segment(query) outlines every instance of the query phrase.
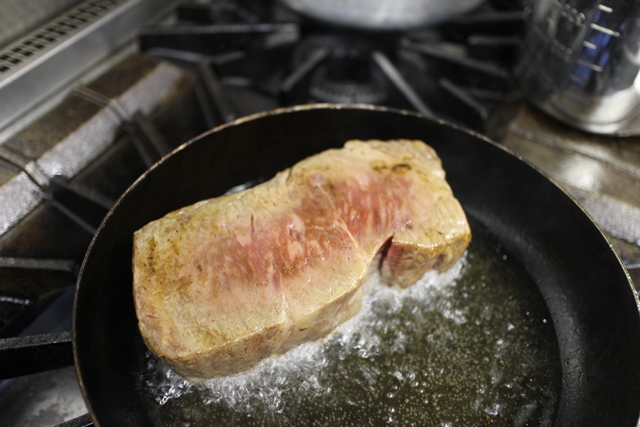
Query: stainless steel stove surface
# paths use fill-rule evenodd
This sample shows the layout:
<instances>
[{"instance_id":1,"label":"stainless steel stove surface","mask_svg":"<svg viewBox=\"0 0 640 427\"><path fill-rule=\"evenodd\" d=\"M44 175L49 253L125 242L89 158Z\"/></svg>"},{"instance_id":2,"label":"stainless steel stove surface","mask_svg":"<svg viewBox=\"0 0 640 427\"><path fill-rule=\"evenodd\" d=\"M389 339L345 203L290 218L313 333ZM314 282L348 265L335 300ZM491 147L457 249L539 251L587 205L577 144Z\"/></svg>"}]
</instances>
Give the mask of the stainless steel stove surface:
<instances>
[{"instance_id":1,"label":"stainless steel stove surface","mask_svg":"<svg viewBox=\"0 0 640 427\"><path fill-rule=\"evenodd\" d=\"M0 389L0 425L46 426L91 424L80 394L72 365L70 330L73 291L78 269L93 233L113 202L136 178L164 154L207 129L244 115L283 106L314 102L371 103L418 111L428 117L444 118L493 137L553 178L584 206L609 237L638 284L640 261L640 139L633 137L622 139L590 135L567 128L527 105L513 85L511 74L528 12L526 2L487 1L472 12L437 26L411 31L372 32L328 25L297 15L278 3L225 0L170 2L107 0L60 4L53 12L63 14L31 31L6 35L0 48L0 97L7 100L0 109L0 314ZM98 45L101 52L86 53Z\"/></svg>"},{"instance_id":2,"label":"stainless steel stove surface","mask_svg":"<svg viewBox=\"0 0 640 427\"><path fill-rule=\"evenodd\" d=\"M640 137L619 138L588 134L566 127L525 103L520 103L507 127L497 132L502 134L496 139L521 156L563 187L587 212L602 229L607 236L628 270L637 288L640 284Z\"/></svg>"}]
</instances>

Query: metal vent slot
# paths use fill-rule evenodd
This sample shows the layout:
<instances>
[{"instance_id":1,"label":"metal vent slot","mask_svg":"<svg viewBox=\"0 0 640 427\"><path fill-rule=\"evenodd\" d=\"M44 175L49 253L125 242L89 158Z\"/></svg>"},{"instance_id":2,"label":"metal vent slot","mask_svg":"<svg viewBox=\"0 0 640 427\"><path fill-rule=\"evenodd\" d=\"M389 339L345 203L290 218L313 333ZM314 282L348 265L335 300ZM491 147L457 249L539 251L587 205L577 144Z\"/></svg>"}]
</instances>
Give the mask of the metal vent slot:
<instances>
[{"instance_id":1,"label":"metal vent slot","mask_svg":"<svg viewBox=\"0 0 640 427\"><path fill-rule=\"evenodd\" d=\"M35 58L35 54L56 44L108 13L126 0L93 0L75 8L58 18L53 22L18 41L0 52L0 74L7 73L31 58Z\"/></svg>"},{"instance_id":2,"label":"metal vent slot","mask_svg":"<svg viewBox=\"0 0 640 427\"><path fill-rule=\"evenodd\" d=\"M70 90L72 84L86 72L132 40L141 27L174 7L178 0L87 0L69 10L15 42L0 50L0 130L5 129L18 121L25 122L31 119L25 116L36 106L47 104L43 102L64 90Z\"/></svg>"}]
</instances>

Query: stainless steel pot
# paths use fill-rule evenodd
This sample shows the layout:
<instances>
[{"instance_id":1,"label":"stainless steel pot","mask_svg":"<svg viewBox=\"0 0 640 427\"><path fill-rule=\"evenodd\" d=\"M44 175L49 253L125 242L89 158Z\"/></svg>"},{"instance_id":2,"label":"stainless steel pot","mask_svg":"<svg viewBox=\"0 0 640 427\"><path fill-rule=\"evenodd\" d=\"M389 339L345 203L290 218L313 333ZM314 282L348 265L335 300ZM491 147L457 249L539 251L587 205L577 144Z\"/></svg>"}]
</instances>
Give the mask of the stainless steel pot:
<instances>
[{"instance_id":1,"label":"stainless steel pot","mask_svg":"<svg viewBox=\"0 0 640 427\"><path fill-rule=\"evenodd\" d=\"M479 5L484 0L319 0L281 0L281 2L300 14L337 25L362 29L395 30L403 30L441 22L448 18L465 12Z\"/></svg>"},{"instance_id":2,"label":"stainless steel pot","mask_svg":"<svg viewBox=\"0 0 640 427\"><path fill-rule=\"evenodd\" d=\"M595 133L624 136L640 135L640 2L633 0L537 0L534 4L530 26L522 49L521 60L515 71L522 89L532 102L551 115L572 126Z\"/></svg>"}]
</instances>

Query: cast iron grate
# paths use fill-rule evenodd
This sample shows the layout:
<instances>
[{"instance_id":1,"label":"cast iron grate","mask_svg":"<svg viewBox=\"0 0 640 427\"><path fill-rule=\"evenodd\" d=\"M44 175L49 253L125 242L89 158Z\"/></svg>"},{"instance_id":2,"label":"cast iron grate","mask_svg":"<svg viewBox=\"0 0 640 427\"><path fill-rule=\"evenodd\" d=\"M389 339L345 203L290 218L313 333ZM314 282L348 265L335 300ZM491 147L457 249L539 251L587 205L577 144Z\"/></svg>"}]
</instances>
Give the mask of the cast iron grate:
<instances>
[{"instance_id":1,"label":"cast iron grate","mask_svg":"<svg viewBox=\"0 0 640 427\"><path fill-rule=\"evenodd\" d=\"M511 87L511 69L515 61L527 12L520 4L507 8L498 3L485 5L472 14L424 31L372 33L325 26L291 14L285 9L274 6L267 10L239 2L220 0L204 4L185 4L178 9L178 22L169 26L147 27L139 36L141 49L151 55L171 61L199 73L208 96L209 105L204 110L214 109L208 123L216 124L270 107L285 106L315 102L368 103L415 110L428 117L444 118L475 130L484 130L493 109L500 104Z\"/></svg>"}]
</instances>

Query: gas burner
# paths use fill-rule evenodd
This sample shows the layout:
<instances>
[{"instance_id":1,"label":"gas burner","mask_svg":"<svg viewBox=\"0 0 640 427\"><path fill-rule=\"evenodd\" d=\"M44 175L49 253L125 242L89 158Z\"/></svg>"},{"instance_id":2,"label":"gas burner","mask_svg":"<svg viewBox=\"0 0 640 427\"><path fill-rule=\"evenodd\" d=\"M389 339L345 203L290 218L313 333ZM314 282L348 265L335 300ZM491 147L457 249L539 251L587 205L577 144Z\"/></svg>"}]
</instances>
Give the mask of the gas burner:
<instances>
[{"instance_id":1,"label":"gas burner","mask_svg":"<svg viewBox=\"0 0 640 427\"><path fill-rule=\"evenodd\" d=\"M202 109L213 112L207 121L212 127L231 118L262 111L261 106L277 107L316 102L349 103L367 103L417 111L427 117L445 119L479 131L484 130L493 110L510 88L510 71L526 14L520 10L498 10L488 4L471 17L466 17L439 27L409 32L367 32L339 28L300 18L276 2L267 10L246 2L239 2L241 13L227 14L229 0L217 0L196 6L192 4L180 7L178 11L179 21L175 24L144 29L141 34L140 47L147 53L176 63L199 74L203 81L206 104ZM257 109L233 101L238 93L251 94Z\"/></svg>"},{"instance_id":2,"label":"gas burner","mask_svg":"<svg viewBox=\"0 0 640 427\"><path fill-rule=\"evenodd\" d=\"M389 95L388 85L381 70L375 65L371 58L371 52L375 50L365 39L334 34L311 35L301 41L293 56L294 70L317 63L311 77L308 92L313 100L324 102L343 103L361 103L380 104L387 100ZM295 102L289 98L288 102Z\"/></svg>"},{"instance_id":3,"label":"gas burner","mask_svg":"<svg viewBox=\"0 0 640 427\"><path fill-rule=\"evenodd\" d=\"M373 65L365 58L342 57L334 59L330 63L318 68L315 74L309 90L310 95L320 101L336 103L360 103L379 104L383 102L387 96L384 78L378 70L372 69ZM345 76L342 71L349 71Z\"/></svg>"}]
</instances>

